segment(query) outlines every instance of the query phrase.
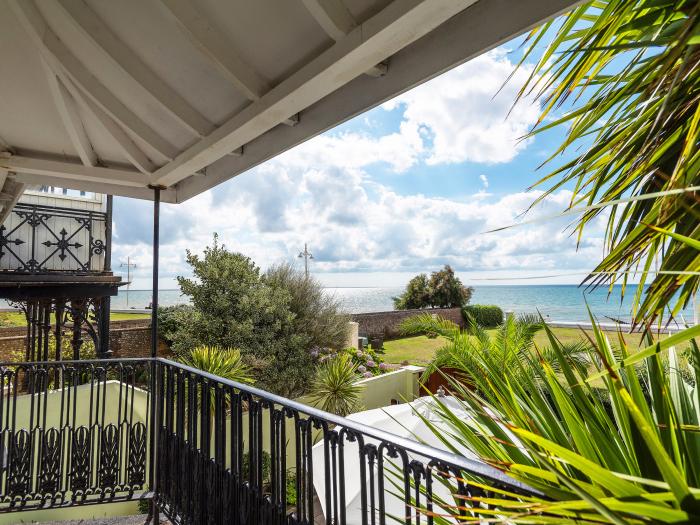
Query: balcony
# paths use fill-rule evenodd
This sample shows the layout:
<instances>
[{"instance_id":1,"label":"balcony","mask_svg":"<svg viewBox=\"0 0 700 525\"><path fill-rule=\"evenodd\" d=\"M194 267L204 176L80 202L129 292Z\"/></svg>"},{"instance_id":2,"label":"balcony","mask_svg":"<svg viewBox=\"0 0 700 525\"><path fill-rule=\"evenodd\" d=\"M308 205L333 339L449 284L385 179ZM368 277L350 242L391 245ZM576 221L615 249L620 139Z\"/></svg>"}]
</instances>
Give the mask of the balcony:
<instances>
[{"instance_id":1,"label":"balcony","mask_svg":"<svg viewBox=\"0 0 700 525\"><path fill-rule=\"evenodd\" d=\"M73 273L80 274L105 272L109 237L109 217L102 195L88 197L38 192L27 192L8 214L0 229L0 271L24 274L55 273Z\"/></svg>"},{"instance_id":2,"label":"balcony","mask_svg":"<svg viewBox=\"0 0 700 525\"><path fill-rule=\"evenodd\" d=\"M474 482L486 480L516 496L535 493L491 467L252 388L164 359L111 360L7 363L0 367L0 446L4 459L0 476L0 513L99 504L141 499L155 501L160 511L175 523L269 523L314 524L314 503L320 501L327 524L381 524L398 520L404 523L433 523L433 515L443 515L456 522L469 516L469 497L487 495Z\"/></svg>"}]
</instances>

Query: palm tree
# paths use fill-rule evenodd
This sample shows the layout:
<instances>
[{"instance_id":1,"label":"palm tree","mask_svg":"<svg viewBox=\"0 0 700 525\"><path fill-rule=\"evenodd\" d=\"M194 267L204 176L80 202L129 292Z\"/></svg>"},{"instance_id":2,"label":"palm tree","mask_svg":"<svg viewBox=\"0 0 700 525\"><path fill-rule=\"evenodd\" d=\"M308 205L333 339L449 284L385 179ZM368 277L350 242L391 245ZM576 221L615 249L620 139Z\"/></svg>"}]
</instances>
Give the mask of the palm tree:
<instances>
[{"instance_id":1,"label":"palm tree","mask_svg":"<svg viewBox=\"0 0 700 525\"><path fill-rule=\"evenodd\" d=\"M327 361L320 365L315 378L311 385L310 394L311 403L325 411L333 413L344 417L361 409L361 398L362 386L356 384L359 378L356 365L344 354Z\"/></svg>"},{"instance_id":2,"label":"palm tree","mask_svg":"<svg viewBox=\"0 0 700 525\"><path fill-rule=\"evenodd\" d=\"M444 338L445 344L437 350L422 376L424 382L434 373L450 372L454 379L469 388L475 388L478 384L478 376L490 373L495 367L514 375L525 374L529 376L538 372L539 368L530 366L535 355L558 370L557 353L550 345L539 348L534 344L534 337L544 326L543 322L535 316L525 316L518 318L510 317L491 334L472 320L469 330L463 331L453 322L428 314L422 314L404 320L399 327L404 335L414 335L424 333L435 333ZM589 365L588 356L588 346L582 341L575 343L559 345L559 349L566 355L570 363L584 373ZM486 361L491 365L486 369L483 365Z\"/></svg>"},{"instance_id":3,"label":"palm tree","mask_svg":"<svg viewBox=\"0 0 700 525\"><path fill-rule=\"evenodd\" d=\"M461 411L435 397L441 427L436 427L432 417L423 419L448 449L458 454L468 448L482 460L541 492L545 497L523 497L483 483L483 479L463 473L466 482L486 489L467 503L456 498L454 503L442 505L459 513L468 505L472 520L498 518L500 523L696 523L700 518L700 428L699 424L700 404L694 386L700 378L700 349L691 344L692 366L684 368L674 346L688 337L686 333L649 343L646 349L631 355L623 336L616 351L604 333L594 325L595 348L588 347L588 360L594 371L589 374L575 367L549 328L545 327L558 368L538 356L525 353L507 369L483 353L471 353L472 365L482 372L471 376L475 384L470 389L456 379L449 382ZM662 351L668 354L667 367L662 358ZM452 523L437 518L434 523Z\"/></svg>"},{"instance_id":4,"label":"palm tree","mask_svg":"<svg viewBox=\"0 0 700 525\"><path fill-rule=\"evenodd\" d=\"M206 345L196 347L183 357L180 361L187 365L226 379L240 383L251 384L254 382L250 368L244 361L239 350L228 348L224 349L217 346L207 346Z\"/></svg>"},{"instance_id":5,"label":"palm tree","mask_svg":"<svg viewBox=\"0 0 700 525\"><path fill-rule=\"evenodd\" d=\"M700 3L696 0L599 0L582 4L561 19L554 20L532 31L523 61L533 57L549 37L552 41L545 46L520 97L534 95L544 106L533 134L557 127L567 127L567 137L545 163L552 164L565 150L576 149L575 159L555 167L537 183L546 187L544 196L564 186L574 188L570 207L583 210L576 225L579 241L586 226L607 211L606 254L586 281L592 284L627 283L629 272L640 271L642 278L635 297L636 321L650 323L667 309L674 315L696 294L700 280L700 201L697 193L700 188L700 36ZM644 283L651 285L643 298Z\"/></svg>"}]
</instances>

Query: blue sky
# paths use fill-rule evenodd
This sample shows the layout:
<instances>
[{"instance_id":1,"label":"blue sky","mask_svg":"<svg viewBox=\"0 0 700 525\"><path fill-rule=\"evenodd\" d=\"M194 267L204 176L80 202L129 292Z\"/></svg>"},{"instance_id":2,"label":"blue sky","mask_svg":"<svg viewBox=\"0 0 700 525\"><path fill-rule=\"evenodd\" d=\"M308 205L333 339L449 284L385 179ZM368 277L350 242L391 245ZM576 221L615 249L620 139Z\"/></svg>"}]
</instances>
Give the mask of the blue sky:
<instances>
[{"instance_id":1,"label":"blue sky","mask_svg":"<svg viewBox=\"0 0 700 525\"><path fill-rule=\"evenodd\" d=\"M184 250L199 252L211 242L214 231L229 248L250 256L262 267L285 261L301 264L297 256L306 241L314 257L312 272L330 286L366 286L401 285L416 273L433 270L450 263L468 284L578 283L602 254L602 223L593 224L579 250L567 227L571 219L550 219L496 233L483 232L517 222L541 190L527 191L548 169L536 169L562 140L564 129L521 140L540 115L540 105L531 99L522 100L510 111L516 94L532 68L527 64L516 72L511 82L498 92L522 55L517 42L511 42L439 77L181 205L162 206L161 261L161 287L175 288L175 276L188 274ZM150 288L150 203L117 198L115 204L114 268L130 256L137 264L133 288ZM571 194L563 188L527 214L527 218L547 217L568 206Z\"/></svg>"}]
</instances>

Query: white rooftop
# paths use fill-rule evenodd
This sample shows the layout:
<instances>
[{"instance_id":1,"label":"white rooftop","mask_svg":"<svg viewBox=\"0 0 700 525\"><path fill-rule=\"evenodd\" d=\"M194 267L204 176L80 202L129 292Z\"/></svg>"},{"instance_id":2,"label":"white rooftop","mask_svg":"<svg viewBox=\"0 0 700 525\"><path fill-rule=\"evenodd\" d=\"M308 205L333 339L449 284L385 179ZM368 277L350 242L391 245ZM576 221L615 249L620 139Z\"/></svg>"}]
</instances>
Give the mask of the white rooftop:
<instances>
[{"instance_id":1,"label":"white rooftop","mask_svg":"<svg viewBox=\"0 0 700 525\"><path fill-rule=\"evenodd\" d=\"M6 207L28 185L49 185L149 199L152 185L164 188L160 197L167 202L182 202L336 125L519 34L576 3L569 0L0 0L0 207Z\"/></svg>"}]
</instances>

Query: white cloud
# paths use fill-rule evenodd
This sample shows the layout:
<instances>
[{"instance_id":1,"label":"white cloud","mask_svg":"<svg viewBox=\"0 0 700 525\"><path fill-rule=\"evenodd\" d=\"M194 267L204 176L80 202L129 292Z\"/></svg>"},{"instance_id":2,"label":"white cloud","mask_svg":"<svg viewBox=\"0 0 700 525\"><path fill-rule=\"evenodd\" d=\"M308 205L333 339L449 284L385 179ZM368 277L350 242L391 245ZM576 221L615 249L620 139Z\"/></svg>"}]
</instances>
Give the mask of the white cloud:
<instances>
[{"instance_id":1,"label":"white cloud","mask_svg":"<svg viewBox=\"0 0 700 525\"><path fill-rule=\"evenodd\" d=\"M488 194L489 180L485 173L479 176L481 187L466 200L403 194L370 178L371 166L381 162L397 173L415 166L465 162L500 163L510 162L528 143L517 141L537 119L539 108L527 102L519 103L505 120L517 88L529 73L527 67L517 71L513 80L494 98L514 66L503 52L494 50L384 105L385 110L403 110L397 131L379 135L375 122L365 117L365 132L330 133L317 137L207 193L178 206L162 205L161 274L165 280L186 272L185 249L200 253L212 240L213 231L231 249L245 253L263 267L284 260L294 261L306 241L315 257L314 269L321 272L368 271L407 272L425 271L448 263L462 271L513 271L521 272L591 267L602 251L602 228L589 232L588 243L575 254L575 241L564 231L567 220L551 220L490 234L482 233L517 221L538 194L518 192L503 196ZM137 262L137 278L147 288L150 269L150 204L119 199L115 211L115 266L129 255ZM568 206L571 194L561 190L543 201L527 218L549 215Z\"/></svg>"},{"instance_id":2,"label":"white cloud","mask_svg":"<svg viewBox=\"0 0 700 525\"><path fill-rule=\"evenodd\" d=\"M531 68L525 65L513 73L515 66L502 50L495 50L478 57L455 69L392 100L383 106L389 110L404 106L404 122L417 129L428 128L432 139L432 148L427 159L427 164L456 163L468 161L482 163L502 163L511 161L529 142L520 140L536 122L540 111L539 105L528 98L512 107L518 89L531 73ZM504 86L505 81L512 72L514 77Z\"/></svg>"},{"instance_id":3,"label":"white cloud","mask_svg":"<svg viewBox=\"0 0 700 525\"><path fill-rule=\"evenodd\" d=\"M212 231L230 248L245 253L263 267L282 260L293 261L306 241L315 257L314 268L316 272L396 271L415 272L428 270L449 263L460 271L501 271L509 269L534 272L590 267L602 251L601 231L588 233L587 244L576 253L575 239L565 229L571 219L550 220L489 234L483 232L516 223L538 193L519 192L499 197L485 195L465 202L421 195L401 195L388 187L369 180L363 171L355 168L315 165L304 167L295 165L294 153L290 152L246 174L240 176L219 191L225 198L207 193L176 207L164 205L163 228L165 232L182 216L190 218L175 235L166 235L161 250L162 276L171 277L185 272L184 253L187 248L199 253L212 239ZM129 246L128 241L117 234L116 258L132 254L146 279L150 264L147 240ZM528 219L548 216L567 207L571 193L562 189L527 215ZM146 211L142 214L118 215L118 232L134 229L129 223L139 216L149 216Z\"/></svg>"}]
</instances>

